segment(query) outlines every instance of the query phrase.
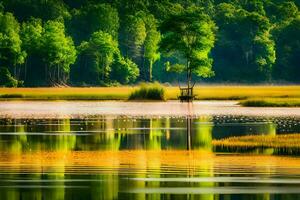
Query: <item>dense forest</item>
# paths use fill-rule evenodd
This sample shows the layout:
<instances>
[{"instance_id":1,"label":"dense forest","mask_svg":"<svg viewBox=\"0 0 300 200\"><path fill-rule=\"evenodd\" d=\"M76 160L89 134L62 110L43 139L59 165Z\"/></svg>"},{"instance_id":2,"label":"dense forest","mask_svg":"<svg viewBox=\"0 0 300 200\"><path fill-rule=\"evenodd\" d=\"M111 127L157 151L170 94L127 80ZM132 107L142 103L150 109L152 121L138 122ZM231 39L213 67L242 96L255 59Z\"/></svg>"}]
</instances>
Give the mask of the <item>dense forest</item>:
<instances>
[{"instance_id":1,"label":"dense forest","mask_svg":"<svg viewBox=\"0 0 300 200\"><path fill-rule=\"evenodd\" d=\"M193 80L221 83L253 83L266 82L295 83L300 82L300 0L272 0L122 0L0 0L0 85L9 87L70 85L77 86L106 86L122 84L133 84L143 81L149 82L154 81L174 83L178 81L186 81L186 73L193 74Z\"/></svg>"}]
</instances>

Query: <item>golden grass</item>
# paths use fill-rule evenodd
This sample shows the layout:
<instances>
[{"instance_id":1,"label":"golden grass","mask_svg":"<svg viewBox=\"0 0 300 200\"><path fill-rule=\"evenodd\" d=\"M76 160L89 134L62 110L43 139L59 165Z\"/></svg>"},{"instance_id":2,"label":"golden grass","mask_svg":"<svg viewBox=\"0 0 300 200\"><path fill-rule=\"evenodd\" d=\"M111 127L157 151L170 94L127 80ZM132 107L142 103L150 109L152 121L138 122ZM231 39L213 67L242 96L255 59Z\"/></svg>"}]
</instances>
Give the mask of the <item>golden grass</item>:
<instances>
[{"instance_id":1,"label":"golden grass","mask_svg":"<svg viewBox=\"0 0 300 200\"><path fill-rule=\"evenodd\" d=\"M252 135L248 136L232 137L224 139L218 140L213 140L212 144L215 146L228 147L238 147L253 148L257 147L266 148L272 148L299 149L300 147L300 134L287 134L283 135Z\"/></svg>"},{"instance_id":2,"label":"golden grass","mask_svg":"<svg viewBox=\"0 0 300 200\"><path fill-rule=\"evenodd\" d=\"M125 86L123 87L105 87L83 88L77 88L73 87L67 88L0 88L0 99L12 99L45 100L126 100L132 91L138 87L131 87ZM197 86L194 91L197 100L243 100L257 98L283 98L287 99L292 98L300 98L300 86ZM179 94L179 87L166 87L166 100L176 100Z\"/></svg>"},{"instance_id":3,"label":"golden grass","mask_svg":"<svg viewBox=\"0 0 300 200\"><path fill-rule=\"evenodd\" d=\"M248 107L300 107L300 98L264 98L258 99L251 99L245 100L240 102L240 105Z\"/></svg>"}]
</instances>

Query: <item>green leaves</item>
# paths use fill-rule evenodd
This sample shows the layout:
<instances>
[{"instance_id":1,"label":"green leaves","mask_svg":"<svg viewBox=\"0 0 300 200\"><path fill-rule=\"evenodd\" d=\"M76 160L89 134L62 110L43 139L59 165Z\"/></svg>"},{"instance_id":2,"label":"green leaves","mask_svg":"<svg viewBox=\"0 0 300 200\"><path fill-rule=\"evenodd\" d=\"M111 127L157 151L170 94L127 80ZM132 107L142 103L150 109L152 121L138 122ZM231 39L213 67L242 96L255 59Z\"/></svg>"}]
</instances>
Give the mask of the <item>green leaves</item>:
<instances>
[{"instance_id":1,"label":"green leaves","mask_svg":"<svg viewBox=\"0 0 300 200\"><path fill-rule=\"evenodd\" d=\"M250 4L247 6L243 5L247 10L238 7L232 4L222 3L217 8L216 20L219 26L218 41L214 50L214 59L216 60L215 69L220 72L217 74L218 78L225 80L236 80L240 81L241 79L270 80L271 78L272 68L276 60L275 49L275 43L271 34L272 25L267 17L255 11L256 7ZM249 10L254 10L250 12Z\"/></svg>"},{"instance_id":2,"label":"green leaves","mask_svg":"<svg viewBox=\"0 0 300 200\"><path fill-rule=\"evenodd\" d=\"M0 67L0 86L13 87L17 87L18 85L18 80L14 79L8 69L4 67Z\"/></svg>"},{"instance_id":3,"label":"green leaves","mask_svg":"<svg viewBox=\"0 0 300 200\"><path fill-rule=\"evenodd\" d=\"M186 68L185 70L188 74L189 78L191 78L191 73L204 77L207 77L213 75L211 68L212 66L212 60L210 57L210 52L214 45L215 41L215 35L216 27L213 21L205 14L198 10L190 9L186 11L177 15L172 16L162 24L161 29L163 35L161 43L161 50L168 54L173 54L177 52L186 60ZM182 65L171 65L174 70L178 72L182 71Z\"/></svg>"},{"instance_id":4,"label":"green leaves","mask_svg":"<svg viewBox=\"0 0 300 200\"><path fill-rule=\"evenodd\" d=\"M21 48L21 42L22 44L19 34L20 28L19 24L11 13L1 13L0 11L0 66L7 65L5 66L13 67L19 64L25 63L24 62L24 60L26 56L26 54Z\"/></svg>"},{"instance_id":5,"label":"green leaves","mask_svg":"<svg viewBox=\"0 0 300 200\"><path fill-rule=\"evenodd\" d=\"M102 31L98 31L94 33L93 33L89 41L88 42L84 42L79 46L80 51L83 56L88 56L94 60L94 64L95 64L98 70L99 75L98 75L101 81L105 81L109 76L111 69L111 65L114 60L114 56L115 54L119 54L118 43L109 33L106 33Z\"/></svg>"},{"instance_id":6,"label":"green leaves","mask_svg":"<svg viewBox=\"0 0 300 200\"><path fill-rule=\"evenodd\" d=\"M42 43L44 57L44 61L48 63L49 63L50 67L53 66L58 66L67 74L70 70L70 65L75 63L76 59L76 51L72 38L65 35L65 31L64 24L60 22L56 21L49 21L44 25L44 29Z\"/></svg>"},{"instance_id":7,"label":"green leaves","mask_svg":"<svg viewBox=\"0 0 300 200\"><path fill-rule=\"evenodd\" d=\"M115 80L122 84L125 84L134 83L139 75L139 69L137 65L129 59L128 58L124 58L120 56L118 56L118 57L114 62L112 65L112 71L110 75L111 80Z\"/></svg>"},{"instance_id":8,"label":"green leaves","mask_svg":"<svg viewBox=\"0 0 300 200\"><path fill-rule=\"evenodd\" d=\"M77 42L88 39L94 32L101 31L108 33L115 39L119 38L118 37L119 25L119 18L117 10L109 4L89 4L78 10L73 10L73 17L70 23L70 28Z\"/></svg>"}]
</instances>

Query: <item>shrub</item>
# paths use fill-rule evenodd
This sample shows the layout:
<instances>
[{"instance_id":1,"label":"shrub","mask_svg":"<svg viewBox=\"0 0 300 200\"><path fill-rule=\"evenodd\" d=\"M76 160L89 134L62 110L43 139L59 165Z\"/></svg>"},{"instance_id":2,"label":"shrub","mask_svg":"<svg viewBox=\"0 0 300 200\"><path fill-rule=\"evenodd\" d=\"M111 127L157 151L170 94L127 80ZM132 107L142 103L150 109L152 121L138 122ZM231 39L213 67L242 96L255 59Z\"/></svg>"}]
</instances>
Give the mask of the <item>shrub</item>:
<instances>
[{"instance_id":1,"label":"shrub","mask_svg":"<svg viewBox=\"0 0 300 200\"><path fill-rule=\"evenodd\" d=\"M134 62L127 58L124 58L120 56L118 56L118 57L114 63L113 62L111 69L112 67L111 75L110 75L112 80L115 80L122 84L127 84L135 82L135 81L139 75L139 69L137 65Z\"/></svg>"},{"instance_id":2,"label":"shrub","mask_svg":"<svg viewBox=\"0 0 300 200\"><path fill-rule=\"evenodd\" d=\"M163 86L158 83L142 83L139 88L132 92L129 97L129 100L165 100L165 90Z\"/></svg>"},{"instance_id":3,"label":"shrub","mask_svg":"<svg viewBox=\"0 0 300 200\"><path fill-rule=\"evenodd\" d=\"M0 70L0 86L11 87L17 87L18 85L18 80L14 79L8 69L4 67L1 67Z\"/></svg>"}]
</instances>

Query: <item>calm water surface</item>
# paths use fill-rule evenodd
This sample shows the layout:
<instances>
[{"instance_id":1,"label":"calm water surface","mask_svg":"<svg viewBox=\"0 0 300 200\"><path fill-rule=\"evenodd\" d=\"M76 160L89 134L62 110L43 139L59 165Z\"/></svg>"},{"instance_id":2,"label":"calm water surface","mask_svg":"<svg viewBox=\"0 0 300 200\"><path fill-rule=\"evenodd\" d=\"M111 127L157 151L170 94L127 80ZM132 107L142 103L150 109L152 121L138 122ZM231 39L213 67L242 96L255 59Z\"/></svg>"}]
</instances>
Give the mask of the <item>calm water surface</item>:
<instances>
[{"instance_id":1,"label":"calm water surface","mask_svg":"<svg viewBox=\"0 0 300 200\"><path fill-rule=\"evenodd\" d=\"M15 108L16 118L12 115L0 118L0 199L97 199L101 200L120 199L170 199L233 200L237 199L252 200L279 200L300 199L300 152L275 149L225 149L212 146L212 140L235 136L259 134L270 135L293 133L300 133L300 117L296 115L248 115L244 113L235 114L225 114L199 115L192 117L173 115L152 116L132 115L93 115L81 117L73 116L43 118L39 115L34 116L36 111L32 112L33 118L23 117L17 114L21 108ZM12 108L0 107L0 114L12 112ZM29 108L22 108L28 112Z\"/></svg>"}]
</instances>

